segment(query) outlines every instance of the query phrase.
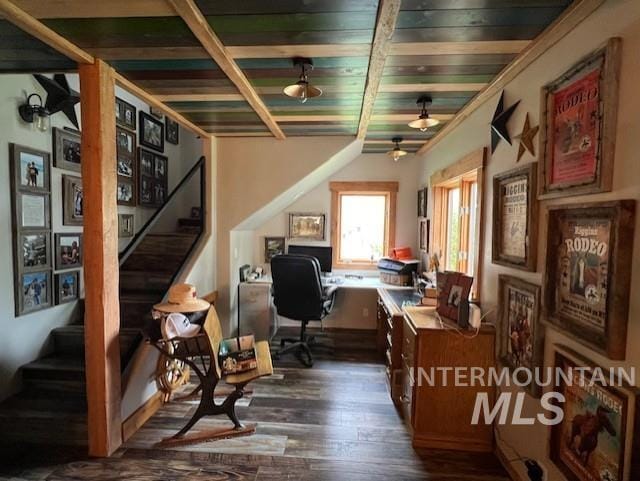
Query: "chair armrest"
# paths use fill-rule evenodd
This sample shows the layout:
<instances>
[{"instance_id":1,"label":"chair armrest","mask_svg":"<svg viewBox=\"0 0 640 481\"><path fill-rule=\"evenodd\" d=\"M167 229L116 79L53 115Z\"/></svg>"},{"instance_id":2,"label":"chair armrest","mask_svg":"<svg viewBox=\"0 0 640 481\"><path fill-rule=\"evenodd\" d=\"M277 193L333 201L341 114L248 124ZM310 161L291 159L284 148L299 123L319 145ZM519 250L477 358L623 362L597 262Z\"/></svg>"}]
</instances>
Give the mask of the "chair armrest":
<instances>
[{"instance_id":1,"label":"chair armrest","mask_svg":"<svg viewBox=\"0 0 640 481\"><path fill-rule=\"evenodd\" d=\"M324 299L327 300L334 296L339 287L340 286L334 285L327 285L329 286L324 286Z\"/></svg>"}]
</instances>

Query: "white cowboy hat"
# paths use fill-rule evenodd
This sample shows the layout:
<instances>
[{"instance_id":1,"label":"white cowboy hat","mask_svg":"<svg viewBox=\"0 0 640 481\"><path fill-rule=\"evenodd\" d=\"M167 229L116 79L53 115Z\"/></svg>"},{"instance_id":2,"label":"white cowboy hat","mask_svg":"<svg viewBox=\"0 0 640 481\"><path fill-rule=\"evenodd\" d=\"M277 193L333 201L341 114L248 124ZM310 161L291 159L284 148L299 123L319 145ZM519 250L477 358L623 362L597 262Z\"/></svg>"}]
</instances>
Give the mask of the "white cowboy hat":
<instances>
[{"instance_id":1,"label":"white cowboy hat","mask_svg":"<svg viewBox=\"0 0 640 481\"><path fill-rule=\"evenodd\" d=\"M172 339L176 337L193 337L200 333L201 326L197 324L191 324L188 318L184 314L178 313L169 313L161 324L161 331L164 339Z\"/></svg>"}]
</instances>

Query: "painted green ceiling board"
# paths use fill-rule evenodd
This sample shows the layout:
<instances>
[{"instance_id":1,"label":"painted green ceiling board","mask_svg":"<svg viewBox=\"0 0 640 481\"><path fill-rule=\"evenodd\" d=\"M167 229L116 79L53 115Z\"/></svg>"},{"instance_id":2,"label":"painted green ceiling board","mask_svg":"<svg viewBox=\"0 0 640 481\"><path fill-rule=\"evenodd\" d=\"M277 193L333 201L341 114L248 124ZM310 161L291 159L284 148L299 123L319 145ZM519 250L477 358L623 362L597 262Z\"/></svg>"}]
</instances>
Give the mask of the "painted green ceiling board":
<instances>
[{"instance_id":1,"label":"painted green ceiling board","mask_svg":"<svg viewBox=\"0 0 640 481\"><path fill-rule=\"evenodd\" d=\"M314 13L296 13L261 15L225 15L207 16L207 21L218 35L223 36L230 33L265 32L290 32L323 31L371 30L375 27L376 15L375 11L369 12L351 12L347 14L340 12Z\"/></svg>"},{"instance_id":2,"label":"painted green ceiling board","mask_svg":"<svg viewBox=\"0 0 640 481\"><path fill-rule=\"evenodd\" d=\"M281 32L258 32L224 33L218 35L220 39L226 46L283 45L298 45L333 44L362 44L371 43L373 36L373 29L368 30L303 31Z\"/></svg>"},{"instance_id":3,"label":"painted green ceiling board","mask_svg":"<svg viewBox=\"0 0 640 481\"><path fill-rule=\"evenodd\" d=\"M315 57L312 59L314 64L314 70L309 73L313 77L315 69L350 68L367 68L369 63L369 57L363 56L357 57ZM251 59L237 59L236 62L242 69L282 69L293 68L292 60L288 58L276 58L258 59L255 58Z\"/></svg>"},{"instance_id":4,"label":"painted green ceiling board","mask_svg":"<svg viewBox=\"0 0 640 481\"><path fill-rule=\"evenodd\" d=\"M220 68L212 59L170 59L158 60L160 59L142 60L113 60L109 62L113 67L122 72L139 71L144 71L146 70L157 71L215 70Z\"/></svg>"},{"instance_id":5,"label":"painted green ceiling board","mask_svg":"<svg viewBox=\"0 0 640 481\"><path fill-rule=\"evenodd\" d=\"M497 8L510 8L517 9L537 7L567 7L571 2L571 0L402 0L401 7L401 11L410 10L439 10L462 9Z\"/></svg>"},{"instance_id":6,"label":"painted green ceiling board","mask_svg":"<svg viewBox=\"0 0 640 481\"><path fill-rule=\"evenodd\" d=\"M489 75L494 76L504 68L507 64L489 65L430 65L426 66L418 64L411 66L393 66L385 65L383 72L383 76L417 76L440 75Z\"/></svg>"},{"instance_id":7,"label":"painted green ceiling board","mask_svg":"<svg viewBox=\"0 0 640 481\"><path fill-rule=\"evenodd\" d=\"M466 65L505 65L512 61L516 56L516 54L461 54L457 55L391 55L386 58L385 67L402 66L444 66L449 65L453 66Z\"/></svg>"},{"instance_id":8,"label":"painted green ceiling board","mask_svg":"<svg viewBox=\"0 0 640 481\"><path fill-rule=\"evenodd\" d=\"M393 37L393 42L397 43L414 42L458 42L481 41L510 40L529 40L534 38L546 27L542 25L527 25L523 26L512 26L478 27L474 26L460 27L444 27L413 29L400 29L395 31Z\"/></svg>"},{"instance_id":9,"label":"painted green ceiling board","mask_svg":"<svg viewBox=\"0 0 640 481\"><path fill-rule=\"evenodd\" d=\"M512 26L547 25L556 18L558 14L562 11L562 7L539 7L537 8L521 8L517 9L505 8L477 8L446 10L402 11L399 13L395 30L402 29L449 27L465 27L472 26L483 27Z\"/></svg>"},{"instance_id":10,"label":"painted green ceiling board","mask_svg":"<svg viewBox=\"0 0 640 481\"><path fill-rule=\"evenodd\" d=\"M279 0L275 1L259 0L196 0L197 5L205 15L259 14L265 14L326 12L371 12L376 13L378 6L378 0Z\"/></svg>"}]
</instances>

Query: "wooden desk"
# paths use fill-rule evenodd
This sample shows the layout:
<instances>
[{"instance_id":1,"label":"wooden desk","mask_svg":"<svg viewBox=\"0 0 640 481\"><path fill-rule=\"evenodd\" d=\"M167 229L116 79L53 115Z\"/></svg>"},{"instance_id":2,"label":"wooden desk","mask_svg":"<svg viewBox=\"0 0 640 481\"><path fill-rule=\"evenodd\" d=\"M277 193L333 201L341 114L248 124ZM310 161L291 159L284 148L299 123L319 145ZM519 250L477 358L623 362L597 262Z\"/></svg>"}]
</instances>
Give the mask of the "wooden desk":
<instances>
[{"instance_id":1,"label":"wooden desk","mask_svg":"<svg viewBox=\"0 0 640 481\"><path fill-rule=\"evenodd\" d=\"M471 419L478 392L489 392L490 405L494 404L495 388L478 386L459 387L453 386L454 376L450 371L447 376L447 386L442 383L442 376L436 375L431 386L423 380L418 384L419 367L428 372L439 367L484 368L485 372L494 365L495 328L484 324L476 337L470 338L474 331L465 331L466 336L460 335L446 319L444 326L434 314L434 308L423 307L399 306L385 289L379 289L379 333L384 339L383 346L391 398L402 414L412 435L412 442L415 447L489 452L493 450L493 430L491 425L471 425Z\"/></svg>"}]
</instances>

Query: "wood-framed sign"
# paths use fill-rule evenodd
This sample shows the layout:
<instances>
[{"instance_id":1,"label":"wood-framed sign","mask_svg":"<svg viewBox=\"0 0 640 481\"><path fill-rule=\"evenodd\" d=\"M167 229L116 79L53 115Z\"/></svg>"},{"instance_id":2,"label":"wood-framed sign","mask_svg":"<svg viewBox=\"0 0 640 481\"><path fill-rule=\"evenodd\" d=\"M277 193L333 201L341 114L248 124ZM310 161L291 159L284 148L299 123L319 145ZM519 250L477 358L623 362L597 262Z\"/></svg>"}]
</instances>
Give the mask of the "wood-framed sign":
<instances>
[{"instance_id":1,"label":"wood-framed sign","mask_svg":"<svg viewBox=\"0 0 640 481\"><path fill-rule=\"evenodd\" d=\"M537 180L537 163L533 163L496 175L493 180L493 223L492 246L492 259L494 263L529 271L536 271L538 208L536 184Z\"/></svg>"},{"instance_id":2,"label":"wood-framed sign","mask_svg":"<svg viewBox=\"0 0 640 481\"><path fill-rule=\"evenodd\" d=\"M621 45L621 38L611 38L604 47L586 57L559 78L542 88L541 96L540 137L541 166L539 170L539 198L549 198L611 191L615 148Z\"/></svg>"},{"instance_id":3,"label":"wood-framed sign","mask_svg":"<svg viewBox=\"0 0 640 481\"><path fill-rule=\"evenodd\" d=\"M613 360L624 360L626 348L630 285L635 219L635 200L614 201L574 205L569 207L555 206L549 207L543 313L543 318L552 325Z\"/></svg>"},{"instance_id":4,"label":"wood-framed sign","mask_svg":"<svg viewBox=\"0 0 640 481\"><path fill-rule=\"evenodd\" d=\"M498 304L498 340L496 344L498 360L504 365L513 370L524 368L532 372L543 365L544 349L544 328L539 321L541 288L539 286L509 275L499 275ZM540 397L541 393L540 386L534 382L530 382L526 389L533 397ZM525 372L519 371L521 380L526 377Z\"/></svg>"},{"instance_id":5,"label":"wood-framed sign","mask_svg":"<svg viewBox=\"0 0 640 481\"><path fill-rule=\"evenodd\" d=\"M570 481L586 481L633 480L640 479L639 445L640 421L640 400L638 389L627 384L617 373L610 377L608 369L597 366L574 351L561 345L556 345L554 366L563 374L553 376L555 385L552 390L563 395L565 402L555 404L563 413L561 423L550 426L549 457Z\"/></svg>"}]
</instances>

